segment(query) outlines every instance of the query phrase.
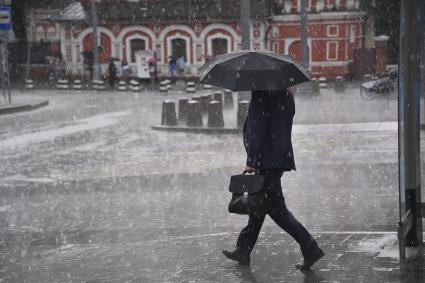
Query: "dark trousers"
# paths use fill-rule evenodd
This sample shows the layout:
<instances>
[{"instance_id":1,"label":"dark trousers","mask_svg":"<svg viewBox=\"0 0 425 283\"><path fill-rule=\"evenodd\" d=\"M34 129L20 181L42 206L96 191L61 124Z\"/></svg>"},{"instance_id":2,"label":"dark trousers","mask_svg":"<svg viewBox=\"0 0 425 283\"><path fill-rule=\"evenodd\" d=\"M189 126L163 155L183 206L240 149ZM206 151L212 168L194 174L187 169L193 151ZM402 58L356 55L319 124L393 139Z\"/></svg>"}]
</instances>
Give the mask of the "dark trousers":
<instances>
[{"instance_id":1,"label":"dark trousers","mask_svg":"<svg viewBox=\"0 0 425 283\"><path fill-rule=\"evenodd\" d=\"M279 169L268 170L260 171L260 174L266 175L266 188L268 195L270 198L270 206L268 209L267 213L274 221L277 225L294 238L301 247L301 251L304 257L308 256L310 252L317 248L317 243L301 223L298 222L291 212L287 209L283 195L280 179L283 173L283 171ZM240 233L236 247L241 253L250 254L256 242L265 218L266 214L250 214L249 217L248 224Z\"/></svg>"}]
</instances>

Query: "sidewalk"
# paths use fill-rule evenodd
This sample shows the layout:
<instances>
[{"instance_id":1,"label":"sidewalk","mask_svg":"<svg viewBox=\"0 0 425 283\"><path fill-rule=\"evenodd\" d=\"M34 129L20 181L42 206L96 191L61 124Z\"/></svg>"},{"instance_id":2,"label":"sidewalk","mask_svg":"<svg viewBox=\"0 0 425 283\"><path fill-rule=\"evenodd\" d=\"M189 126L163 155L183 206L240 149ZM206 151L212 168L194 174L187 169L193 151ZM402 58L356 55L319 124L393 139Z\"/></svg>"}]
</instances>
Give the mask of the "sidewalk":
<instances>
[{"instance_id":1,"label":"sidewalk","mask_svg":"<svg viewBox=\"0 0 425 283\"><path fill-rule=\"evenodd\" d=\"M49 101L47 100L43 100L45 101L31 102L24 102L12 104L0 105L0 115L9 114L20 112L30 111L38 109L45 106L49 105Z\"/></svg>"},{"instance_id":2,"label":"sidewalk","mask_svg":"<svg viewBox=\"0 0 425 283\"><path fill-rule=\"evenodd\" d=\"M146 95L142 101L132 95L63 96L48 93L43 98L50 99L54 106L33 115L24 115L2 119L5 131L0 142L0 230L0 278L5 282L262 282L425 282L425 253L403 267L399 263L396 231L399 219L398 206L398 146L397 123L390 119L395 114L389 111L382 120L373 117L368 121L390 121L381 123L362 123L363 118L375 105L362 104L350 112L340 111L333 117L328 109L315 109L317 105L329 105L327 97L299 101L299 122L294 127L293 137L297 171L283 174L282 183L287 206L317 239L327 255L308 273L300 273L293 266L302 259L297 244L267 217L252 257L251 269L242 268L222 256L222 250L233 248L239 231L246 225L246 217L227 213L229 199L228 184L230 176L241 172L246 157L240 135L204 135L151 131L149 126L158 121L162 98L156 94ZM384 100L378 103L392 106L394 101ZM353 123L343 123L354 116ZM338 101L334 101L334 107L340 109ZM347 101L358 97L340 98Z\"/></svg>"}]
</instances>

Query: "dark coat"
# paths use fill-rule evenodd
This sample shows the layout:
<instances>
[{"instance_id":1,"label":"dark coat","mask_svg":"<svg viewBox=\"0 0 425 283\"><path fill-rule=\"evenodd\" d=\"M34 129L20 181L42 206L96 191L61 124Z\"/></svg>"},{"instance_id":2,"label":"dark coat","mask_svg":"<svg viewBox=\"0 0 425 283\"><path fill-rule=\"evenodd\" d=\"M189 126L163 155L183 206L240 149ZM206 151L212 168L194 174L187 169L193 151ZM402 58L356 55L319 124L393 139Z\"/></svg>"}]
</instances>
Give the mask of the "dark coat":
<instances>
[{"instance_id":1,"label":"dark coat","mask_svg":"<svg viewBox=\"0 0 425 283\"><path fill-rule=\"evenodd\" d=\"M247 161L245 165L259 169L270 169L277 168L285 171L296 170L291 139L292 125L295 112L295 102L292 94L286 91L274 92L268 92L254 91L252 95L251 101L244 127L244 143L247 154Z\"/></svg>"}]
</instances>

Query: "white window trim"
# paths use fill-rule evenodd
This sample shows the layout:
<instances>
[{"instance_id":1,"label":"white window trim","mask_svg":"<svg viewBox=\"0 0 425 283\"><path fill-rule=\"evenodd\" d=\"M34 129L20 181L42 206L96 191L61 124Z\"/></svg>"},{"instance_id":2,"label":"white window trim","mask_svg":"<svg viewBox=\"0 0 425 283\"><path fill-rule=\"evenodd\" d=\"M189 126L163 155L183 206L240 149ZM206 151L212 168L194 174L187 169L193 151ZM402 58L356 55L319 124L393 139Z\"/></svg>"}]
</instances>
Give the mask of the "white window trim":
<instances>
[{"instance_id":1,"label":"white window trim","mask_svg":"<svg viewBox=\"0 0 425 283\"><path fill-rule=\"evenodd\" d=\"M211 56L212 56L212 40L215 39L219 38L224 39L227 41L227 53L231 52L231 37L223 33L217 33L207 37L207 44L208 42L207 50L207 54Z\"/></svg>"},{"instance_id":2,"label":"white window trim","mask_svg":"<svg viewBox=\"0 0 425 283\"><path fill-rule=\"evenodd\" d=\"M138 39L144 40L145 42L145 50L150 49L147 47L151 46L149 44L149 38L145 36L139 34L136 34L129 36L125 39L126 47L126 56L128 64L132 65L136 65L136 62L131 62L131 40Z\"/></svg>"},{"instance_id":3,"label":"white window trim","mask_svg":"<svg viewBox=\"0 0 425 283\"><path fill-rule=\"evenodd\" d=\"M326 56L327 60L331 60L336 61L338 60L338 42L336 41L328 41L326 44ZM336 51L335 53L336 57L334 58L330 58L329 54L330 48L329 49L330 44L336 44Z\"/></svg>"},{"instance_id":4,"label":"white window trim","mask_svg":"<svg viewBox=\"0 0 425 283\"><path fill-rule=\"evenodd\" d=\"M273 42L272 45L272 51L278 53L279 49L279 42Z\"/></svg>"},{"instance_id":5,"label":"white window trim","mask_svg":"<svg viewBox=\"0 0 425 283\"><path fill-rule=\"evenodd\" d=\"M167 50L168 48L167 56L171 56L172 48L172 40L175 39L184 39L186 42L186 61L188 64L192 64L190 54L191 50L190 45L191 38L188 36L183 35L179 33L176 34L171 36L168 36L167 39ZM168 58L165 59L168 60Z\"/></svg>"},{"instance_id":6,"label":"white window trim","mask_svg":"<svg viewBox=\"0 0 425 283\"><path fill-rule=\"evenodd\" d=\"M57 39L58 37L57 35L57 31L56 27L51 27L53 26L49 27L48 26L46 33L46 38L49 39ZM53 36L49 36L51 35L53 34Z\"/></svg>"},{"instance_id":7,"label":"white window trim","mask_svg":"<svg viewBox=\"0 0 425 283\"><path fill-rule=\"evenodd\" d=\"M36 29L36 40L39 41L41 40L46 41L46 31L44 27L42 26L37 26Z\"/></svg>"},{"instance_id":8,"label":"white window trim","mask_svg":"<svg viewBox=\"0 0 425 283\"><path fill-rule=\"evenodd\" d=\"M339 25L331 24L327 26L327 36L330 37L338 37L339 33ZM330 34L330 28L333 27L331 28L336 27L336 34Z\"/></svg>"}]
</instances>

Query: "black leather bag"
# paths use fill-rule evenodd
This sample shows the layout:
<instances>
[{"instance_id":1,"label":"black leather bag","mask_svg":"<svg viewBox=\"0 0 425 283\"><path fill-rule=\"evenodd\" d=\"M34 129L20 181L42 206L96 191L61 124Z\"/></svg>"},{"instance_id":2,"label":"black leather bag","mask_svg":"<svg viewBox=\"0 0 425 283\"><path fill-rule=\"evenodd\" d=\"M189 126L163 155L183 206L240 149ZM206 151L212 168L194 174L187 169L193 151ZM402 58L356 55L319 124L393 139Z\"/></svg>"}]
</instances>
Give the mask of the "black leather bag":
<instances>
[{"instance_id":1,"label":"black leather bag","mask_svg":"<svg viewBox=\"0 0 425 283\"><path fill-rule=\"evenodd\" d=\"M265 176L261 175L246 175L246 170L241 174L232 176L230 181L229 190L232 194L232 198L229 204L228 209L230 213L242 214L243 215L255 213L259 213L263 214L267 211L268 201L267 195L266 191Z\"/></svg>"}]
</instances>

